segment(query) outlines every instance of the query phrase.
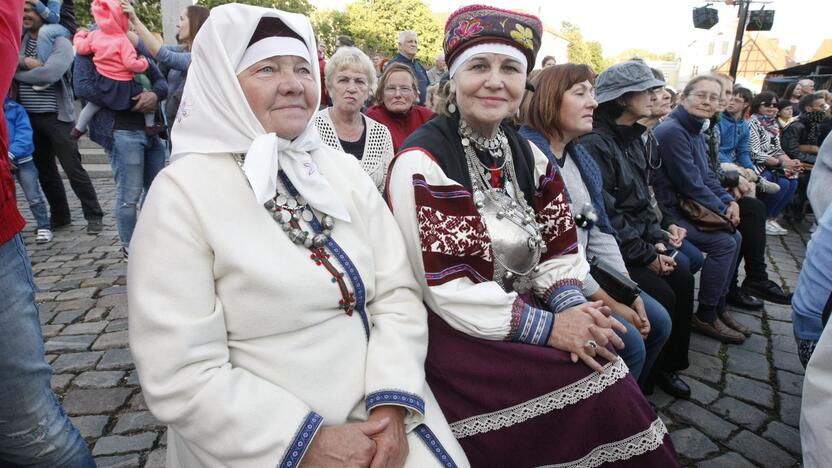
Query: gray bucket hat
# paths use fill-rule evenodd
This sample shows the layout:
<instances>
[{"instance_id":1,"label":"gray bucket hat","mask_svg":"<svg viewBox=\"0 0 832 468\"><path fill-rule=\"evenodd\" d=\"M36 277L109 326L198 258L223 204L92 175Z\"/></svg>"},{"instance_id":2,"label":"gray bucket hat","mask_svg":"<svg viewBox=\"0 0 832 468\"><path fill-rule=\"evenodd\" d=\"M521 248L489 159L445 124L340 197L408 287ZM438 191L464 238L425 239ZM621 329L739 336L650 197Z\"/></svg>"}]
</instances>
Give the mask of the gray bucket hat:
<instances>
[{"instance_id":1,"label":"gray bucket hat","mask_svg":"<svg viewBox=\"0 0 832 468\"><path fill-rule=\"evenodd\" d=\"M665 82L655 78L651 70L645 63L637 61L630 61L613 65L602 72L596 79L596 100L599 104L613 100L629 92L638 92L653 88L666 86Z\"/></svg>"}]
</instances>

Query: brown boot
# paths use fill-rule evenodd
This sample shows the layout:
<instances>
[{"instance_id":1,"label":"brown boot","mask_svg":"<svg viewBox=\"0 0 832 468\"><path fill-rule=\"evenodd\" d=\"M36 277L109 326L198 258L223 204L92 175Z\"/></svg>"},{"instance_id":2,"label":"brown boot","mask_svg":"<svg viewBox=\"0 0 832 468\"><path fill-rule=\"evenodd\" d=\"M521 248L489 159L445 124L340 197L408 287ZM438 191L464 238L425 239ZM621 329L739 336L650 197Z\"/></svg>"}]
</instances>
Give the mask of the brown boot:
<instances>
[{"instance_id":1,"label":"brown boot","mask_svg":"<svg viewBox=\"0 0 832 468\"><path fill-rule=\"evenodd\" d=\"M739 344L743 343L745 339L744 335L730 328L717 318L714 322L710 323L705 322L699 319L697 315L693 315L691 322L692 329L704 335L709 336L724 343L733 344Z\"/></svg>"},{"instance_id":2,"label":"brown boot","mask_svg":"<svg viewBox=\"0 0 832 468\"><path fill-rule=\"evenodd\" d=\"M749 337L752 333L751 329L737 321L731 314L730 312L726 311L720 316L720 320L726 325L732 329L743 334L744 336Z\"/></svg>"}]
</instances>

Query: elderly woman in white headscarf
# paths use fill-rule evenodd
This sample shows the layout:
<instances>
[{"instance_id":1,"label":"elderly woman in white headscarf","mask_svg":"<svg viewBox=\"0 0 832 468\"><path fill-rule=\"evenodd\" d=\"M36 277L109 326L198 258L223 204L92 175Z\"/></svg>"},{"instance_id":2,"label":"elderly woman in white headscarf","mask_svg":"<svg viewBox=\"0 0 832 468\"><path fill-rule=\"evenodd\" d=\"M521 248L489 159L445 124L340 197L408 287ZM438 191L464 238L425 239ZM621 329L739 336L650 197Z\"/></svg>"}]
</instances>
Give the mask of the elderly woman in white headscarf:
<instances>
[{"instance_id":1,"label":"elderly woman in white headscarf","mask_svg":"<svg viewBox=\"0 0 832 468\"><path fill-rule=\"evenodd\" d=\"M306 16L242 5L216 7L193 44L193 59L174 131L173 164L157 176L134 234L129 270L130 342L146 401L153 414L168 425L168 467L190 467L333 466L468 466L425 382L426 316L399 231L376 188L352 156L322 146L311 118L319 103L319 73L313 32Z\"/></svg>"}]
</instances>

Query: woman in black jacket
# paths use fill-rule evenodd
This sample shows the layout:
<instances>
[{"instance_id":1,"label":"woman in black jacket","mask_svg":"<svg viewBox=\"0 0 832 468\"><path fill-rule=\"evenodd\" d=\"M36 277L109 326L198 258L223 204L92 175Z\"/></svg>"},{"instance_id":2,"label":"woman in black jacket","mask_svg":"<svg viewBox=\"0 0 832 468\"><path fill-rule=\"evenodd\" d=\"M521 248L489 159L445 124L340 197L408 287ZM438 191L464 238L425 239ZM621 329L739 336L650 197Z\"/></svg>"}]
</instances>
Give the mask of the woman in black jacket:
<instances>
[{"instance_id":1,"label":"woman in black jacket","mask_svg":"<svg viewBox=\"0 0 832 468\"><path fill-rule=\"evenodd\" d=\"M647 128L637 123L639 119L650 117L655 90L662 90L665 83L654 78L649 67L640 62L627 62L610 67L599 75L596 84L596 96L599 106L594 115L593 132L579 139L598 164L602 173L605 205L608 216L619 237L621 253L630 276L649 294L658 300L670 312L673 325L672 332L659 363L654 368L662 370L655 373L656 383L664 390L677 397L686 398L690 396L690 387L675 373L688 367L688 350L691 318L693 310L693 279L686 256L680 251L673 251L671 241L680 246L685 233L674 225L669 228L670 235L663 230L652 206L648 182L649 167L657 160L655 141L648 138L648 146L641 139Z\"/></svg>"}]
</instances>

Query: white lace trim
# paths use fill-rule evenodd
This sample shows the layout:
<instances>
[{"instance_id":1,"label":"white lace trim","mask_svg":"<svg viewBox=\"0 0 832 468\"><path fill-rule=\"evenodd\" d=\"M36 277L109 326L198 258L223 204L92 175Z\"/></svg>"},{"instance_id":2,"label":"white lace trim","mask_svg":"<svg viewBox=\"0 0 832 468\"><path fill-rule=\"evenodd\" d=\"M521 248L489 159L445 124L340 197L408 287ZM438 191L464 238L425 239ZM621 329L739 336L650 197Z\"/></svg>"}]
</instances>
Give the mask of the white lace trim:
<instances>
[{"instance_id":1,"label":"white lace trim","mask_svg":"<svg viewBox=\"0 0 832 468\"><path fill-rule=\"evenodd\" d=\"M605 364L603 373L593 372L581 379L552 392L508 408L494 412L473 416L450 424L454 437L459 439L512 426L527 420L576 403L602 391L627 375L629 370L623 360L619 357L616 361Z\"/></svg>"},{"instance_id":2,"label":"white lace trim","mask_svg":"<svg viewBox=\"0 0 832 468\"><path fill-rule=\"evenodd\" d=\"M595 448L588 454L577 460L561 464L547 465L538 468L567 468L571 467L592 468L608 463L627 459L655 450L663 445L663 440L668 430L661 419L657 417L646 430L622 440L602 445Z\"/></svg>"},{"instance_id":3,"label":"white lace trim","mask_svg":"<svg viewBox=\"0 0 832 468\"><path fill-rule=\"evenodd\" d=\"M382 124L362 114L367 128L363 157L359 162L362 168L371 178L380 192L384 190L386 174L390 162L394 154L391 136L388 129ZM329 115L328 109L322 109L315 114L315 122L322 141L326 145L339 151L344 151Z\"/></svg>"}]
</instances>

